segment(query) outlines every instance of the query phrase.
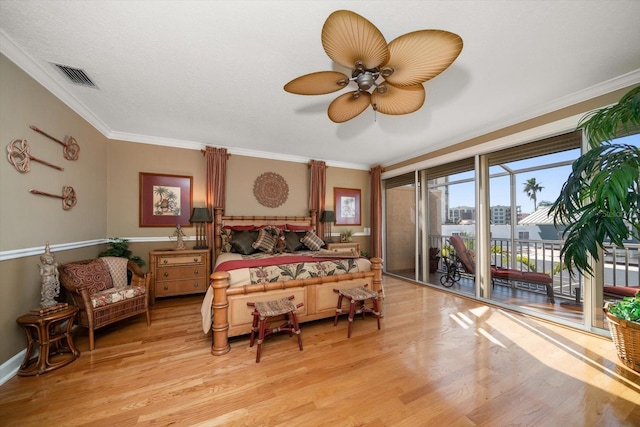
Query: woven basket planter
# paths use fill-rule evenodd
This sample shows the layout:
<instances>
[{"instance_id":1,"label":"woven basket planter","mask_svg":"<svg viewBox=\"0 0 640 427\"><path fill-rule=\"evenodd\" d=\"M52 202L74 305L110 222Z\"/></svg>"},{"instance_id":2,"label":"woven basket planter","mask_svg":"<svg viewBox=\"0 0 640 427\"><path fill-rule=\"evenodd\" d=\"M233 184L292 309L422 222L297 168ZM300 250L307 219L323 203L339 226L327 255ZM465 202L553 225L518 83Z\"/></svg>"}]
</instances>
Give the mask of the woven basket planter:
<instances>
[{"instance_id":1,"label":"woven basket planter","mask_svg":"<svg viewBox=\"0 0 640 427\"><path fill-rule=\"evenodd\" d=\"M612 315L604 307L604 313L607 318L611 335L619 357L625 365L636 372L640 372L640 323L626 321L618 318Z\"/></svg>"}]
</instances>

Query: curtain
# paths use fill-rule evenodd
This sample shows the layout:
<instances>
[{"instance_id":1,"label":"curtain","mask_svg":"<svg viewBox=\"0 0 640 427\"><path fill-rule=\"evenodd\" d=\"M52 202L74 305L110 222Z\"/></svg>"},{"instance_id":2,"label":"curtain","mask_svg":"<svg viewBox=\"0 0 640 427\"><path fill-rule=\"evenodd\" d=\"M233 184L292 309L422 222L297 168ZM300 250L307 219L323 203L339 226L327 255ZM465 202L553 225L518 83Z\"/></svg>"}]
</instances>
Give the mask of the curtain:
<instances>
[{"instance_id":1,"label":"curtain","mask_svg":"<svg viewBox=\"0 0 640 427\"><path fill-rule=\"evenodd\" d=\"M371 211L370 216L371 218L370 257L382 257L382 199L381 176L384 169L380 166L376 166L370 169L371 183L371 192L370 196L371 204Z\"/></svg>"},{"instance_id":2,"label":"curtain","mask_svg":"<svg viewBox=\"0 0 640 427\"><path fill-rule=\"evenodd\" d=\"M316 210L316 234L322 238L324 237L324 224L320 222L321 215L325 208L326 182L326 171L327 167L325 161L319 161L311 160L309 164L310 170L310 185L309 210Z\"/></svg>"},{"instance_id":3,"label":"curtain","mask_svg":"<svg viewBox=\"0 0 640 427\"><path fill-rule=\"evenodd\" d=\"M225 205L226 169L226 164L228 156L226 148L221 148L207 147L204 153L206 165L206 206L210 211L212 215L215 215L214 208L219 207L224 209ZM209 246L213 249L215 255L214 223L206 223L206 238Z\"/></svg>"}]
</instances>

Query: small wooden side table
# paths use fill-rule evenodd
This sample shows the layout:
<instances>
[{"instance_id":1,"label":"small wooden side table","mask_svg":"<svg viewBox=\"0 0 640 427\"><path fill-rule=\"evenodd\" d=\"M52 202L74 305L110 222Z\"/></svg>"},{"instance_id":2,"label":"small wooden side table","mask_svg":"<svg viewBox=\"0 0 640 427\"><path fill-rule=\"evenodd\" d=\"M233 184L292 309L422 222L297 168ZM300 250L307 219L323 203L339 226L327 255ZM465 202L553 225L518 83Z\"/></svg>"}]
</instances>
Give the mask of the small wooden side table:
<instances>
[{"instance_id":1,"label":"small wooden side table","mask_svg":"<svg viewBox=\"0 0 640 427\"><path fill-rule=\"evenodd\" d=\"M17 322L26 332L28 343L26 354L18 372L19 376L29 376L42 374L69 364L77 358L80 354L73 343L72 334L73 323L76 315L79 311L77 307L64 304L59 305L48 309L36 310L18 317ZM61 326L64 321L68 321L64 332ZM35 349L39 349L39 354L34 357Z\"/></svg>"}]
</instances>

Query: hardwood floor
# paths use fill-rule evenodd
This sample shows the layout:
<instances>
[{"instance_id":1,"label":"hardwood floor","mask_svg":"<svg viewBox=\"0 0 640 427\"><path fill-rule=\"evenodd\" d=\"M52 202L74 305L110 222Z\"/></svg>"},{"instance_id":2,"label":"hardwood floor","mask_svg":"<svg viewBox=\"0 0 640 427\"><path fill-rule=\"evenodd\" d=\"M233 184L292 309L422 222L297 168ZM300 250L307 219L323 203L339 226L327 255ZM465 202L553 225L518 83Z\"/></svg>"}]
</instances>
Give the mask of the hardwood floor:
<instances>
[{"instance_id":1,"label":"hardwood floor","mask_svg":"<svg viewBox=\"0 0 640 427\"><path fill-rule=\"evenodd\" d=\"M96 349L89 353L86 329L75 329L76 343L82 353L79 359L67 366L38 377L14 377L0 387L0 426L103 426L160 425L197 426L432 426L640 426L640 376L622 365L609 340L521 316L423 286L385 276L385 316L379 331L373 318L355 320L351 339L347 339L347 320L342 316L336 328L331 319L302 324L303 351L299 352L296 339L285 334L269 336L264 342L261 363L255 364L255 348L248 348L248 337L233 338L231 352L218 358L210 354L211 341L201 331L200 310L201 295L158 300L152 312L152 325L147 327L143 315L96 332Z\"/></svg>"}]
</instances>

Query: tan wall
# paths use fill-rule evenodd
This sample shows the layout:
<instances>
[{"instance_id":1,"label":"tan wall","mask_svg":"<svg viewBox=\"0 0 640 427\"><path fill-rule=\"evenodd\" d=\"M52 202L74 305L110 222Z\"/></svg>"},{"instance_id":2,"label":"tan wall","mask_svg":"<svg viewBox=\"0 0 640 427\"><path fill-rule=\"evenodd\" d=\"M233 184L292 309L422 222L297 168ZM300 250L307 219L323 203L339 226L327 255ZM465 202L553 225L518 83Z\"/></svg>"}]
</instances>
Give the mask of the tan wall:
<instances>
[{"instance_id":1,"label":"tan wall","mask_svg":"<svg viewBox=\"0 0 640 427\"><path fill-rule=\"evenodd\" d=\"M174 227L139 227L139 172L173 175L192 176L193 206L198 207L205 206L205 193L206 189L205 176L206 172L204 158L201 151L111 140L108 144L108 156L110 160L108 172L108 186L107 227L108 237L166 237L173 233ZM185 227L185 234L193 236L195 233L193 227ZM144 254L136 254L145 258Z\"/></svg>"},{"instance_id":2,"label":"tan wall","mask_svg":"<svg viewBox=\"0 0 640 427\"><path fill-rule=\"evenodd\" d=\"M4 150L13 139L28 139L31 155L64 168L62 172L33 161L29 173L20 173L5 159L0 162L0 252L19 250L44 246L46 241L56 245L104 239L107 228L106 214L107 210L106 183L107 159L106 138L4 56L0 54L0 138ZM2 339L0 350L0 365L26 347L25 334L15 321L18 316L39 305L40 295L39 256L29 256L0 262L0 332ZM33 124L61 141L71 134L81 147L78 161L64 160L62 146L28 128ZM62 210L62 200L28 193L29 188L60 195L64 185L71 185L77 193L77 205L68 211ZM98 247L54 253L58 262L70 261L79 257L93 257L97 255Z\"/></svg>"}]
</instances>

